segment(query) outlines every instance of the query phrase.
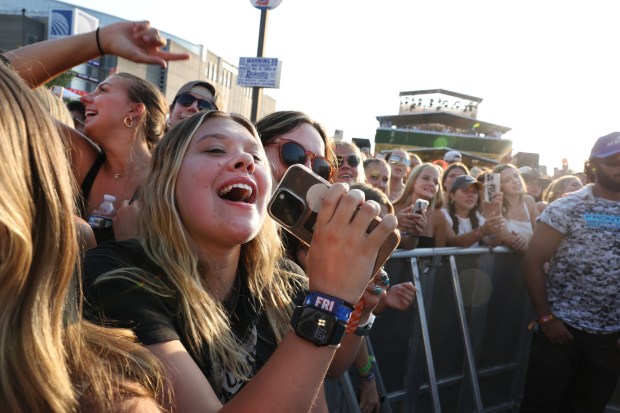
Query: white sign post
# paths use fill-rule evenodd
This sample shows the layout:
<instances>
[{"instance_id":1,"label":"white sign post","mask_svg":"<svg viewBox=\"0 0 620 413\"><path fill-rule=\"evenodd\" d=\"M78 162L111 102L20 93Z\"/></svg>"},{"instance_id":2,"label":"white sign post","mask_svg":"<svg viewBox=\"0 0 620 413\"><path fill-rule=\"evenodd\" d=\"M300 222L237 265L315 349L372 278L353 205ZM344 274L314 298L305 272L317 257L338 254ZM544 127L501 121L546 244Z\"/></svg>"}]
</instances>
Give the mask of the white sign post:
<instances>
[{"instance_id":1,"label":"white sign post","mask_svg":"<svg viewBox=\"0 0 620 413\"><path fill-rule=\"evenodd\" d=\"M252 57L241 57L239 62L237 82L238 86L247 87L275 88L279 88L281 69L281 62L276 58Z\"/></svg>"}]
</instances>

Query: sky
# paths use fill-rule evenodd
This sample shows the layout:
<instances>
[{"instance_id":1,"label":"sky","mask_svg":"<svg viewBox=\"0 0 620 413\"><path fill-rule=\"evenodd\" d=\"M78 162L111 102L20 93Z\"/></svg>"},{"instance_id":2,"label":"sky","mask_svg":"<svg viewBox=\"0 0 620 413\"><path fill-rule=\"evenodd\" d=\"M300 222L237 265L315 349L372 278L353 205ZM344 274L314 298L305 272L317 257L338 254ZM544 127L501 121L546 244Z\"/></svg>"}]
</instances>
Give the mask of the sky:
<instances>
[{"instance_id":1,"label":"sky","mask_svg":"<svg viewBox=\"0 0 620 413\"><path fill-rule=\"evenodd\" d=\"M504 137L513 141L513 152L536 152L550 173L566 158L571 169L580 172L596 138L619 129L620 95L617 17L616 1L532 0L511 1L499 0L380 0L283 0L279 6L269 12L264 55L282 60L280 89L264 89L264 93L276 98L276 110L301 110L324 125L329 134L343 129L345 141L354 137L374 140L378 116L398 114L399 92L440 88L482 98L478 113L479 120L512 128ZM157 28L207 48L236 66L240 57L256 56L261 12L247 0L206 0L181 3L157 0L65 0L71 3L132 20L148 20Z\"/></svg>"}]
</instances>

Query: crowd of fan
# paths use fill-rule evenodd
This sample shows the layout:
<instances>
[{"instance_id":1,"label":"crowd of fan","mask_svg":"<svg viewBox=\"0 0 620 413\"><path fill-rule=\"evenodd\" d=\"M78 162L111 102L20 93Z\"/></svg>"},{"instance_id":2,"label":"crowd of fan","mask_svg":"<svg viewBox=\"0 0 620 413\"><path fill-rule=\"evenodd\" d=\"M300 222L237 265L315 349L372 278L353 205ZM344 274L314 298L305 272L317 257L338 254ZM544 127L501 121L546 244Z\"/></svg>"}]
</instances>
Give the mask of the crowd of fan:
<instances>
[{"instance_id":1,"label":"crowd of fan","mask_svg":"<svg viewBox=\"0 0 620 413\"><path fill-rule=\"evenodd\" d=\"M596 141L584 174L566 175L550 181L530 170L503 163L490 168L468 167L455 150L432 162L423 162L415 153L399 148L372 157L351 143L332 140L319 123L300 111L278 111L253 124L241 116L223 111L214 86L201 80L187 83L175 94L170 107L157 87L134 75L119 72L106 79L91 93L67 105L41 85L63 71L105 53L160 66L189 56L164 51L165 41L147 22L122 22L80 35L38 43L4 53L0 73L0 157L0 173L5 191L0 204L0 309L0 410L16 412L119 411L310 411L327 412L324 378L337 378L350 368L360 377L359 401L362 412L379 412L382 404L374 380L374 362L365 342L376 316L388 307L406 311L417 293L411 282L392 285L384 270L373 271L377 254L387 237L400 234L400 249L505 245L524 255L525 274L543 338L554 347L571 343L586 351L604 348L586 368L595 374L562 370L574 360L558 357L551 373L539 366L550 358L533 351L522 411L563 411L564 403L600 408L608 400L618 379L620 317L617 298L620 219L620 133L610 134ZM332 184L322 195L310 246L282 231L266 213L270 196L289 166L303 164ZM585 239L592 239L598 254L581 254L588 282L576 281L566 267L567 254L575 254ZM561 220L571 203L588 198L596 201L581 207L577 228ZM542 384L559 374L568 377L541 396ZM575 384L592 379L597 390L573 391ZM489 176L498 176L495 191L488 192ZM588 290L566 294L566 284ZM562 397L570 391L578 401ZM579 302L581 314L570 307Z\"/></svg>"}]
</instances>

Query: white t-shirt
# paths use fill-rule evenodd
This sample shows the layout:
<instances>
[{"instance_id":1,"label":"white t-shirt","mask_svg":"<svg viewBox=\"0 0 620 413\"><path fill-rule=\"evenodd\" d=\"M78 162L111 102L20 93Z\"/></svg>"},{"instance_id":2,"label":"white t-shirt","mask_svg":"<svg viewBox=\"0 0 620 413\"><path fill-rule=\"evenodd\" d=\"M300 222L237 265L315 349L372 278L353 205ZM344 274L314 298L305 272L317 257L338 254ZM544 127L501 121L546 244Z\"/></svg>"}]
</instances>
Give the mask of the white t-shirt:
<instances>
[{"instance_id":1,"label":"white t-shirt","mask_svg":"<svg viewBox=\"0 0 620 413\"><path fill-rule=\"evenodd\" d=\"M470 217L464 218L457 216L458 222L458 231L457 235L463 234L469 232L473 230L471 221ZM451 229L453 226L453 221L451 216L446 208L442 208L441 210L445 216L449 226ZM479 211L476 211L476 216L479 222L478 228L482 227L485 222L485 218L481 215ZM479 242L476 242L470 246L475 247L480 246Z\"/></svg>"}]
</instances>

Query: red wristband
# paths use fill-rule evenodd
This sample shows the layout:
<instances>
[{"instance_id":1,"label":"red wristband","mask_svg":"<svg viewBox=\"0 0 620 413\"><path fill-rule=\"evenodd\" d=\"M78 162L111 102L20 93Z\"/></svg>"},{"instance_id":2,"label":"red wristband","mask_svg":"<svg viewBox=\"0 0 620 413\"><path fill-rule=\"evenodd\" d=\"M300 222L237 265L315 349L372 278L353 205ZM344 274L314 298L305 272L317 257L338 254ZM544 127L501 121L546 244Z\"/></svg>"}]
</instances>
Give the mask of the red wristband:
<instances>
[{"instance_id":1,"label":"red wristband","mask_svg":"<svg viewBox=\"0 0 620 413\"><path fill-rule=\"evenodd\" d=\"M552 313L545 315L539 318L538 321L541 324L547 323L548 322L556 318L554 317Z\"/></svg>"},{"instance_id":2,"label":"red wristband","mask_svg":"<svg viewBox=\"0 0 620 413\"><path fill-rule=\"evenodd\" d=\"M528 330L532 330L535 326L537 324L544 324L549 322L550 321L555 319L554 315L552 313L542 316L536 320L533 321L528 324Z\"/></svg>"}]
</instances>

